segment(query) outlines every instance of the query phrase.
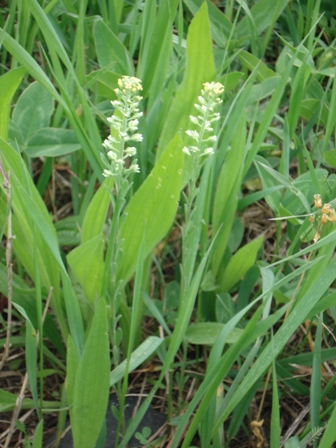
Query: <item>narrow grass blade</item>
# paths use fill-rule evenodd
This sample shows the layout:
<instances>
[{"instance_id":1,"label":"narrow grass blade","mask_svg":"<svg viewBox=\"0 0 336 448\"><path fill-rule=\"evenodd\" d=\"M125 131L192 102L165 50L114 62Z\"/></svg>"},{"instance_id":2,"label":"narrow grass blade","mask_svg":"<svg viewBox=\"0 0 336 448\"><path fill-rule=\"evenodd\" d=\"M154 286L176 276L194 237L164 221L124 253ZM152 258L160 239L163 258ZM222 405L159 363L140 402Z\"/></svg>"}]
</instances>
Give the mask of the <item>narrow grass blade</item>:
<instances>
[{"instance_id":1,"label":"narrow grass blade","mask_svg":"<svg viewBox=\"0 0 336 448\"><path fill-rule=\"evenodd\" d=\"M67 256L67 260L75 275L78 280L83 287L86 296L92 305L99 297L100 292L102 288L104 269L104 235L99 235L74 248Z\"/></svg>"},{"instance_id":2,"label":"narrow grass blade","mask_svg":"<svg viewBox=\"0 0 336 448\"><path fill-rule=\"evenodd\" d=\"M278 448L280 445L280 434L281 436L280 427L280 413L279 408L280 410L279 399L279 394L277 382L277 378L275 362L273 360L272 375L273 382L272 387L272 404L271 425L270 448Z\"/></svg>"},{"instance_id":3,"label":"narrow grass blade","mask_svg":"<svg viewBox=\"0 0 336 448\"><path fill-rule=\"evenodd\" d=\"M316 332L314 344L314 348L312 368L312 375L310 387L310 405L311 427L314 428L318 428L320 425L320 417L321 395L321 355L322 333L322 327L323 317L322 312L319 317Z\"/></svg>"},{"instance_id":4,"label":"narrow grass blade","mask_svg":"<svg viewBox=\"0 0 336 448\"><path fill-rule=\"evenodd\" d=\"M37 386L37 367L38 369L37 360L37 335L35 330L30 321L26 318L26 339L25 343L26 359L26 365L30 387L37 412L40 413Z\"/></svg>"},{"instance_id":5,"label":"narrow grass blade","mask_svg":"<svg viewBox=\"0 0 336 448\"><path fill-rule=\"evenodd\" d=\"M43 436L43 420L40 420L35 430L33 441L33 448L42 448Z\"/></svg>"},{"instance_id":6,"label":"narrow grass blade","mask_svg":"<svg viewBox=\"0 0 336 448\"><path fill-rule=\"evenodd\" d=\"M133 352L130 357L130 361L128 371L131 372L148 359L157 349L162 343L164 340L155 336L150 336L136 349ZM111 387L123 378L125 374L126 370L126 360L125 360L120 364L111 372L110 377L110 385Z\"/></svg>"},{"instance_id":7,"label":"narrow grass blade","mask_svg":"<svg viewBox=\"0 0 336 448\"><path fill-rule=\"evenodd\" d=\"M330 417L325 431L319 444L319 448L330 448L334 447L336 440L336 404Z\"/></svg>"}]
</instances>

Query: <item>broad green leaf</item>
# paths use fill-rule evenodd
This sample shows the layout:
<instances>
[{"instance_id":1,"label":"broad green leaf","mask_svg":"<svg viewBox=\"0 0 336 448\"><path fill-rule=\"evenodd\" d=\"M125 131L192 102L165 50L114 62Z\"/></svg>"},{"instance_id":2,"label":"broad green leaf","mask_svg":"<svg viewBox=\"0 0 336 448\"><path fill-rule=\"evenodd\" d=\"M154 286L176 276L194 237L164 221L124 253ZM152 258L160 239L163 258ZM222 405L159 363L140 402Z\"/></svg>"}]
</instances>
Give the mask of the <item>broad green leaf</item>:
<instances>
[{"instance_id":1,"label":"broad green leaf","mask_svg":"<svg viewBox=\"0 0 336 448\"><path fill-rule=\"evenodd\" d=\"M225 93L235 89L239 82L245 79L245 74L241 72L237 72L233 71L224 75L220 78L220 82L221 82L225 89Z\"/></svg>"},{"instance_id":2,"label":"broad green leaf","mask_svg":"<svg viewBox=\"0 0 336 448\"><path fill-rule=\"evenodd\" d=\"M64 301L67 314L67 318L70 330L71 336L77 351L77 355L81 356L84 346L84 327L81 310L79 305L79 301L77 297L69 277L65 272L61 271L61 275L63 288ZM65 337L67 340L68 333L66 333Z\"/></svg>"},{"instance_id":3,"label":"broad green leaf","mask_svg":"<svg viewBox=\"0 0 336 448\"><path fill-rule=\"evenodd\" d=\"M54 225L55 229L57 233L57 238L60 246L79 246L81 238L80 225L80 217L76 215L71 215L57 221Z\"/></svg>"},{"instance_id":4,"label":"broad green leaf","mask_svg":"<svg viewBox=\"0 0 336 448\"><path fill-rule=\"evenodd\" d=\"M14 94L19 86L25 72L25 71L22 67L20 68L14 69L8 72L4 75L0 77L0 102L1 106L0 111L0 135L4 140L8 140L8 128L10 115L11 105L12 98Z\"/></svg>"},{"instance_id":5,"label":"broad green leaf","mask_svg":"<svg viewBox=\"0 0 336 448\"><path fill-rule=\"evenodd\" d=\"M252 103L258 103L266 98L271 96L275 90L276 87L281 77L279 76L273 76L268 78L267 78L259 83L252 86L250 94L248 99L248 103L249 108ZM258 106L259 108L259 103Z\"/></svg>"},{"instance_id":6,"label":"broad green leaf","mask_svg":"<svg viewBox=\"0 0 336 448\"><path fill-rule=\"evenodd\" d=\"M188 328L186 332L185 337L188 342L192 344L199 345L213 345L225 325L221 323L215 322L201 322L199 323L191 324ZM233 344L237 342L243 331L242 329L234 328L230 333L226 341L229 344Z\"/></svg>"},{"instance_id":7,"label":"broad green leaf","mask_svg":"<svg viewBox=\"0 0 336 448\"><path fill-rule=\"evenodd\" d=\"M210 31L210 25L208 15L206 2L204 2L198 13L191 22L189 27L187 39L187 62L185 75L178 91L173 101L162 131L159 147L158 156L163 151L177 132L186 130L190 122L189 117L193 109L198 96L201 91L203 83L213 81L216 75Z\"/></svg>"},{"instance_id":8,"label":"broad green leaf","mask_svg":"<svg viewBox=\"0 0 336 448\"><path fill-rule=\"evenodd\" d=\"M95 22L93 28L93 32L98 60L101 68L108 67L111 71L125 75L133 75L134 70L133 65L127 50L119 39L107 25L100 19Z\"/></svg>"},{"instance_id":9,"label":"broad green leaf","mask_svg":"<svg viewBox=\"0 0 336 448\"><path fill-rule=\"evenodd\" d=\"M256 260L257 254L263 242L263 237L260 237L250 242L245 245L234 254L229 263L223 277L220 282L221 290L225 291L229 291L239 280L243 278L247 271L254 265Z\"/></svg>"},{"instance_id":10,"label":"broad green leaf","mask_svg":"<svg viewBox=\"0 0 336 448\"><path fill-rule=\"evenodd\" d=\"M150 356L154 354L157 349L162 343L164 340L158 337L154 336L149 336L139 347L132 352L129 365L128 373L129 373L136 369L140 365L147 360ZM111 372L110 377L110 385L111 387L119 381L122 380L125 374L127 361L125 360L120 364Z\"/></svg>"},{"instance_id":11,"label":"broad green leaf","mask_svg":"<svg viewBox=\"0 0 336 448\"><path fill-rule=\"evenodd\" d=\"M31 138L38 130L49 126L50 120L54 107L54 101L52 96L39 82L34 82L28 86L20 96L14 109L12 119L15 124L20 130L23 140L22 144L26 146Z\"/></svg>"},{"instance_id":12,"label":"broad green leaf","mask_svg":"<svg viewBox=\"0 0 336 448\"><path fill-rule=\"evenodd\" d=\"M162 30L160 30L160 38L157 38L156 42L160 42L161 46L160 51L157 53L157 57L150 60L146 66L146 78L144 78L145 83L144 84L144 91L148 86L150 93L150 106L154 103L157 97L162 93L164 86L166 82L168 68L172 53L172 30L171 26L167 26L163 37L162 34ZM154 52L150 51L150 56L154 56ZM167 25L170 23L166 20Z\"/></svg>"},{"instance_id":13,"label":"broad green leaf","mask_svg":"<svg viewBox=\"0 0 336 448\"><path fill-rule=\"evenodd\" d=\"M110 364L109 345L107 315L107 308L104 298L97 303L94 315L88 338L85 344L83 354L80 360L75 381L72 412L70 417L75 448L94 448L104 421L108 404L110 385L109 387Z\"/></svg>"},{"instance_id":14,"label":"broad green leaf","mask_svg":"<svg viewBox=\"0 0 336 448\"><path fill-rule=\"evenodd\" d=\"M271 77L273 77L277 75L274 71L267 67L267 65L255 56L252 54L244 50L241 50L237 55L241 62L243 66L247 68L251 71L252 71L257 68L257 76L261 82Z\"/></svg>"},{"instance_id":15,"label":"broad green leaf","mask_svg":"<svg viewBox=\"0 0 336 448\"><path fill-rule=\"evenodd\" d=\"M106 178L91 200L84 217L82 231L81 239L82 243L84 243L99 235L103 233L104 227L106 220L108 210L111 201L109 192L108 190L113 188L113 184L114 182L112 178Z\"/></svg>"},{"instance_id":16,"label":"broad green leaf","mask_svg":"<svg viewBox=\"0 0 336 448\"><path fill-rule=\"evenodd\" d=\"M66 382L68 402L70 408L72 407L74 398L74 393L76 381L76 377L78 369L79 363L79 359L77 351L73 340L69 334L67 341L67 350L66 359L67 371Z\"/></svg>"},{"instance_id":17,"label":"broad green leaf","mask_svg":"<svg viewBox=\"0 0 336 448\"><path fill-rule=\"evenodd\" d=\"M263 169L257 164L256 167L258 171L259 176L262 183L263 190L270 190L275 186L279 185L279 181L267 171ZM283 198L283 191L279 190L278 191L274 191L270 194L265 196L265 200L272 210L276 215L276 216L280 213L279 210L282 198ZM260 156L256 156L255 161L259 161L263 163L271 168L271 166L268 160L263 158ZM287 182L290 184L290 181Z\"/></svg>"},{"instance_id":18,"label":"broad green leaf","mask_svg":"<svg viewBox=\"0 0 336 448\"><path fill-rule=\"evenodd\" d=\"M235 217L238 201L238 194L240 191L243 166L245 155L247 150L246 139L246 121L245 114L242 113L233 136L231 149L227 151L225 161L218 178L213 208L213 234L219 231L214 249L210 256L212 273L216 277L218 272L219 266L226 249Z\"/></svg>"},{"instance_id":19,"label":"broad green leaf","mask_svg":"<svg viewBox=\"0 0 336 448\"><path fill-rule=\"evenodd\" d=\"M105 68L103 69L94 71L90 73L87 77L87 87L88 87L95 92L100 95L107 99L112 100L116 99L116 95L114 90L118 84L118 80L121 76L121 74L118 74Z\"/></svg>"},{"instance_id":20,"label":"broad green leaf","mask_svg":"<svg viewBox=\"0 0 336 448\"><path fill-rule=\"evenodd\" d=\"M72 130L59 128L42 128L37 131L27 143L26 152L31 157L56 157L65 155L81 149L81 145L79 143L75 133Z\"/></svg>"},{"instance_id":21,"label":"broad green leaf","mask_svg":"<svg viewBox=\"0 0 336 448\"><path fill-rule=\"evenodd\" d=\"M76 277L83 287L87 298L93 304L99 297L102 286L104 267L104 239L103 235L99 235L87 241L71 251L67 257L68 262L72 269Z\"/></svg>"},{"instance_id":22,"label":"broad green leaf","mask_svg":"<svg viewBox=\"0 0 336 448\"><path fill-rule=\"evenodd\" d=\"M336 149L329 151L325 151L323 155L324 158L328 165L329 165L333 168L336 168Z\"/></svg>"},{"instance_id":23,"label":"broad green leaf","mask_svg":"<svg viewBox=\"0 0 336 448\"><path fill-rule=\"evenodd\" d=\"M145 230L145 257L149 254L159 242L168 232L174 220L177 209L180 194L183 170L184 156L182 150L183 145L181 140L177 135L171 142L164 152L151 172L132 198L126 207L120 229L119 240L124 242L122 243L123 257L118 268L118 278L125 282L133 275L135 268L139 251Z\"/></svg>"}]
</instances>

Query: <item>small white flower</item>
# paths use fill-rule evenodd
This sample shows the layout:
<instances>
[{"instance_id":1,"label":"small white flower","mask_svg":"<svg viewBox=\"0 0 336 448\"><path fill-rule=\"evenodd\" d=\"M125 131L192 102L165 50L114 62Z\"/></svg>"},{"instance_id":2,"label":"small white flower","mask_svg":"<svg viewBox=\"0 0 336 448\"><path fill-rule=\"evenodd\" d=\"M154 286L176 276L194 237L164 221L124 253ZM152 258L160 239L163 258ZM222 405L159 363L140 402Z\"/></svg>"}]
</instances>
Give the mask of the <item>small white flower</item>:
<instances>
[{"instance_id":1,"label":"small white flower","mask_svg":"<svg viewBox=\"0 0 336 448\"><path fill-rule=\"evenodd\" d=\"M132 140L136 142L140 142L144 139L143 138L142 134L138 133L137 134L133 134L131 140Z\"/></svg>"},{"instance_id":2,"label":"small white flower","mask_svg":"<svg viewBox=\"0 0 336 448\"><path fill-rule=\"evenodd\" d=\"M217 141L217 136L215 135L211 135L213 136L210 136L202 141L206 142L213 141L213 142Z\"/></svg>"},{"instance_id":3,"label":"small white flower","mask_svg":"<svg viewBox=\"0 0 336 448\"><path fill-rule=\"evenodd\" d=\"M110 170L104 169L102 174L103 174L104 177L109 177L113 176L113 174Z\"/></svg>"},{"instance_id":4,"label":"small white flower","mask_svg":"<svg viewBox=\"0 0 336 448\"><path fill-rule=\"evenodd\" d=\"M210 155L214 153L214 148L210 147L208 148L206 148L203 153L202 155L205 156Z\"/></svg>"},{"instance_id":5,"label":"small white flower","mask_svg":"<svg viewBox=\"0 0 336 448\"><path fill-rule=\"evenodd\" d=\"M139 122L139 120L137 119L133 119L135 120L130 120L129 123L129 127L130 129L134 129L137 130Z\"/></svg>"},{"instance_id":6,"label":"small white flower","mask_svg":"<svg viewBox=\"0 0 336 448\"><path fill-rule=\"evenodd\" d=\"M116 161L117 159L117 157L115 153L111 150L109 152L108 150L107 157L111 160L112 160Z\"/></svg>"},{"instance_id":7,"label":"small white flower","mask_svg":"<svg viewBox=\"0 0 336 448\"><path fill-rule=\"evenodd\" d=\"M128 147L127 149L126 147L125 154L126 156L131 157L135 155L136 153L136 148L134 147Z\"/></svg>"},{"instance_id":8,"label":"small white flower","mask_svg":"<svg viewBox=\"0 0 336 448\"><path fill-rule=\"evenodd\" d=\"M198 140L200 135L196 130L187 130L186 133L188 135L195 140Z\"/></svg>"},{"instance_id":9,"label":"small white flower","mask_svg":"<svg viewBox=\"0 0 336 448\"><path fill-rule=\"evenodd\" d=\"M195 124L199 124L199 122L198 118L192 115L190 115L190 118L189 116L191 122Z\"/></svg>"}]
</instances>

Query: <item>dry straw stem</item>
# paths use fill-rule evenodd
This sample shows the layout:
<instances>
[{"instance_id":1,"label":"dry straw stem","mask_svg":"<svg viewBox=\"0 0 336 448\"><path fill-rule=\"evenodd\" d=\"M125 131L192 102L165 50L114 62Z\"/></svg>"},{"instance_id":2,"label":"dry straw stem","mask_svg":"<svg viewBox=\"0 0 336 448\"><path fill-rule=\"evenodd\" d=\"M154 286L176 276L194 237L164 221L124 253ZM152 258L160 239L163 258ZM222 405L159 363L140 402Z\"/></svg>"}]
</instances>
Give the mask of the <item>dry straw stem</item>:
<instances>
[{"instance_id":1,"label":"dry straw stem","mask_svg":"<svg viewBox=\"0 0 336 448\"><path fill-rule=\"evenodd\" d=\"M26 373L24 377L24 378L20 392L16 400L15 409L14 409L12 418L7 438L3 448L8 448L13 434L14 434L16 427L16 423L18 419L24 397L25 391L27 387L28 379L28 374Z\"/></svg>"}]
</instances>

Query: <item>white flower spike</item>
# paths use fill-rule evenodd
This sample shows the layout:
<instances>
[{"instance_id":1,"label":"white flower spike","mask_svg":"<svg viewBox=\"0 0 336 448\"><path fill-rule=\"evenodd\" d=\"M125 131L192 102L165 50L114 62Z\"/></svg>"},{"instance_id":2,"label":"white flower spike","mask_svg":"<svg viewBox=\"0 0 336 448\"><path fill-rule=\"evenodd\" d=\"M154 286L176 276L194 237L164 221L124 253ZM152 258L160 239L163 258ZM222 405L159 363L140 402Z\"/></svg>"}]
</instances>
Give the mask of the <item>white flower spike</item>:
<instances>
[{"instance_id":1,"label":"white flower spike","mask_svg":"<svg viewBox=\"0 0 336 448\"><path fill-rule=\"evenodd\" d=\"M143 115L139 108L139 102L143 98L136 93L142 90L141 80L135 77L125 76L118 80L118 88L114 89L118 100L111 101L116 113L107 119L111 127L111 135L103 142L103 146L107 152L106 156L102 155L103 162L106 168L103 172L104 177L111 177L121 176L127 178L130 173L135 172L139 172L139 167L134 158L127 169L125 163L126 159L136 155L136 147L127 147L125 144L131 141L136 142L140 142L144 139L138 131L139 118Z\"/></svg>"},{"instance_id":2,"label":"white flower spike","mask_svg":"<svg viewBox=\"0 0 336 448\"><path fill-rule=\"evenodd\" d=\"M183 151L187 156L191 156L193 159L193 172L192 177L197 176L206 158L214 153L214 148L208 146L207 142L216 142L217 138L211 125L211 123L218 121L220 118L220 114L214 111L222 101L220 97L224 91L223 85L218 82L211 82L209 83L205 83L202 90L195 107L200 113L197 117L192 115L190 116L190 120L197 128L197 130L187 130L186 134L196 143L192 146L184 147Z\"/></svg>"}]
</instances>

